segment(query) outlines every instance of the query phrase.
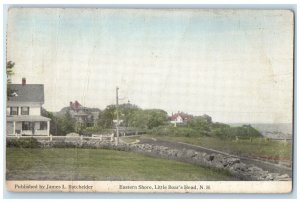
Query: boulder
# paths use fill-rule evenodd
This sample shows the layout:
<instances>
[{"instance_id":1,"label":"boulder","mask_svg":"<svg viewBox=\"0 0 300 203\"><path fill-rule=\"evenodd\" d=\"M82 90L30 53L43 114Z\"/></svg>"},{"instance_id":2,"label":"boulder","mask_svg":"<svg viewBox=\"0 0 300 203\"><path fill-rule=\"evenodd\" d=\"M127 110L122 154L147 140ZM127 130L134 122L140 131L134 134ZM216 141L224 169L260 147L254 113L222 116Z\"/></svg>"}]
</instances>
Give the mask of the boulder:
<instances>
[{"instance_id":1,"label":"boulder","mask_svg":"<svg viewBox=\"0 0 300 203\"><path fill-rule=\"evenodd\" d=\"M182 152L181 150L177 152L177 156L179 159L183 159L184 157L184 155L183 150Z\"/></svg>"},{"instance_id":2,"label":"boulder","mask_svg":"<svg viewBox=\"0 0 300 203\"><path fill-rule=\"evenodd\" d=\"M252 173L256 173L264 170L260 168L255 166L251 166L253 167L249 167L248 170L249 171L254 172Z\"/></svg>"},{"instance_id":3,"label":"boulder","mask_svg":"<svg viewBox=\"0 0 300 203\"><path fill-rule=\"evenodd\" d=\"M185 156L187 156L187 158L192 158L196 156L197 154L197 152L193 150L186 150L185 152Z\"/></svg>"},{"instance_id":4,"label":"boulder","mask_svg":"<svg viewBox=\"0 0 300 203\"><path fill-rule=\"evenodd\" d=\"M230 166L230 170L237 171L246 171L247 167L246 164L242 163L238 163L234 164L231 168Z\"/></svg>"},{"instance_id":5,"label":"boulder","mask_svg":"<svg viewBox=\"0 0 300 203\"><path fill-rule=\"evenodd\" d=\"M177 157L178 150L172 149L174 150L169 150L168 152L168 156L173 158Z\"/></svg>"},{"instance_id":6,"label":"boulder","mask_svg":"<svg viewBox=\"0 0 300 203\"><path fill-rule=\"evenodd\" d=\"M284 181L291 180L291 179L288 174L284 174L282 175L281 175L274 177L274 180L277 181Z\"/></svg>"},{"instance_id":7,"label":"boulder","mask_svg":"<svg viewBox=\"0 0 300 203\"><path fill-rule=\"evenodd\" d=\"M215 154L209 154L205 156L205 159L208 161L213 161L215 156L213 155Z\"/></svg>"},{"instance_id":8,"label":"boulder","mask_svg":"<svg viewBox=\"0 0 300 203\"><path fill-rule=\"evenodd\" d=\"M77 133L73 132L66 135L67 138L72 137L72 138L75 137L79 138L81 136Z\"/></svg>"},{"instance_id":9,"label":"boulder","mask_svg":"<svg viewBox=\"0 0 300 203\"><path fill-rule=\"evenodd\" d=\"M240 159L231 157L227 158L229 157L225 158L224 158L223 162L222 162L224 166L225 167L233 165L237 163L240 163Z\"/></svg>"},{"instance_id":10,"label":"boulder","mask_svg":"<svg viewBox=\"0 0 300 203\"><path fill-rule=\"evenodd\" d=\"M269 173L265 179L268 180L275 180L273 179L277 176L273 174L275 173Z\"/></svg>"}]
</instances>

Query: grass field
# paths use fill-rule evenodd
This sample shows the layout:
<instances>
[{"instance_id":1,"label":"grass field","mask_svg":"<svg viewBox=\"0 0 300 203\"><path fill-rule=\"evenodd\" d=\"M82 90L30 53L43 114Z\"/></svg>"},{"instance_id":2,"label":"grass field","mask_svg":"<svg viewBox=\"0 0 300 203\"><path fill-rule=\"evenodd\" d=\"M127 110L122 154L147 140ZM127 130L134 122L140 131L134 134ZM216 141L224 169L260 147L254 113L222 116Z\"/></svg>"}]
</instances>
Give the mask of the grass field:
<instances>
[{"instance_id":1,"label":"grass field","mask_svg":"<svg viewBox=\"0 0 300 203\"><path fill-rule=\"evenodd\" d=\"M179 181L222 180L237 180L226 172L176 161L149 157L139 154L131 152L124 152L111 150L97 149L65 148L37 149L7 148L7 156L6 160L7 172L6 176L8 180L99 180L165 180L170 181L175 180Z\"/></svg>"},{"instance_id":2,"label":"grass field","mask_svg":"<svg viewBox=\"0 0 300 203\"><path fill-rule=\"evenodd\" d=\"M284 143L283 141L279 141L267 140L263 138L256 138L251 140L253 141L247 140L240 140L236 141L234 140L218 139L220 138L201 136L203 137L184 137L176 136L178 137L168 136L159 136L147 135L144 137L153 138L157 138L165 140L188 143L201 146L221 151L240 156L247 156L257 158L263 158L267 159L274 160L290 161L292 156L292 147L291 143ZM140 137L133 137L131 138L127 138L128 143L134 141Z\"/></svg>"}]
</instances>

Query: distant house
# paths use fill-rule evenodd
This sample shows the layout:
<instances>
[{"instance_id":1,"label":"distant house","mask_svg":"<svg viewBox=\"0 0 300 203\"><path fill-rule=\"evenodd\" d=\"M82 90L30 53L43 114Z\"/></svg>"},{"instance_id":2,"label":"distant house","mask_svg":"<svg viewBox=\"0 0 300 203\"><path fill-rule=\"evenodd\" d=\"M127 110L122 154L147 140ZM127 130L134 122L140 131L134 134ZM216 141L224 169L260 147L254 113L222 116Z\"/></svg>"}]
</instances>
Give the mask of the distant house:
<instances>
[{"instance_id":1,"label":"distant house","mask_svg":"<svg viewBox=\"0 0 300 203\"><path fill-rule=\"evenodd\" d=\"M24 77L22 80L22 84L10 84L11 95L7 97L6 124L6 131L7 135L11 136L22 135L50 135L50 119L45 117L41 116L41 109L44 102L44 85L40 84L26 84L26 80Z\"/></svg>"},{"instance_id":2,"label":"distant house","mask_svg":"<svg viewBox=\"0 0 300 203\"><path fill-rule=\"evenodd\" d=\"M76 124L79 125L84 125L88 127L91 127L96 125L96 121L99 115L100 110L96 108L90 108L82 106L78 101L72 102L72 101L70 102L69 111L70 115L76 120Z\"/></svg>"},{"instance_id":3,"label":"distant house","mask_svg":"<svg viewBox=\"0 0 300 203\"><path fill-rule=\"evenodd\" d=\"M193 116L183 112L179 112L174 114L172 112L172 114L169 118L170 122L176 125L177 124L184 124L186 123L193 118Z\"/></svg>"}]
</instances>

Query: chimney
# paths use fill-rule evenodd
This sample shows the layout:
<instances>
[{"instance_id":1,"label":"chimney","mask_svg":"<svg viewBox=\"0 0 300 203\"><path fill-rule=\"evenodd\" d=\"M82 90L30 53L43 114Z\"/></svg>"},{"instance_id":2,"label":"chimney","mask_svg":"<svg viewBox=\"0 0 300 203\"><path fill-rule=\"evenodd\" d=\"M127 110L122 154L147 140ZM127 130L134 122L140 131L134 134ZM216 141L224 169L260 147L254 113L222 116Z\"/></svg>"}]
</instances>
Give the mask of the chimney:
<instances>
[{"instance_id":1,"label":"chimney","mask_svg":"<svg viewBox=\"0 0 300 203\"><path fill-rule=\"evenodd\" d=\"M26 85L26 78L22 78L22 85Z\"/></svg>"},{"instance_id":2,"label":"chimney","mask_svg":"<svg viewBox=\"0 0 300 203\"><path fill-rule=\"evenodd\" d=\"M75 104L76 108L79 108L81 105L76 99Z\"/></svg>"}]
</instances>

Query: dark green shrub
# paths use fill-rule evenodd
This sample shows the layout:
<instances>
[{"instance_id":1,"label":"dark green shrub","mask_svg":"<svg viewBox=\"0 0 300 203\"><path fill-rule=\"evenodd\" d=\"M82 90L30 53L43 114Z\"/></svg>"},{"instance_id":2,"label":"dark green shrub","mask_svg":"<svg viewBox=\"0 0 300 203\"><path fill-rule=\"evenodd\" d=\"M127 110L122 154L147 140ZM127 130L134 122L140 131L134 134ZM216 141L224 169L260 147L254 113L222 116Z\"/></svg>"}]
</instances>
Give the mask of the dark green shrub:
<instances>
[{"instance_id":1,"label":"dark green shrub","mask_svg":"<svg viewBox=\"0 0 300 203\"><path fill-rule=\"evenodd\" d=\"M201 132L198 131L194 129L185 127L175 127L172 125L167 125L163 126L160 126L152 129L147 132L150 134L162 136L178 136L193 137L201 135Z\"/></svg>"},{"instance_id":2,"label":"dark green shrub","mask_svg":"<svg viewBox=\"0 0 300 203\"><path fill-rule=\"evenodd\" d=\"M6 145L8 147L26 148L38 148L40 147L40 143L36 140L38 139L32 138L20 138L18 139L8 139Z\"/></svg>"},{"instance_id":3,"label":"dark green shrub","mask_svg":"<svg viewBox=\"0 0 300 203\"><path fill-rule=\"evenodd\" d=\"M84 129L82 129L79 133L79 134L87 136L92 136L92 134L109 134L113 133L113 129L106 129L99 127L95 126L97 127L88 127Z\"/></svg>"},{"instance_id":4,"label":"dark green shrub","mask_svg":"<svg viewBox=\"0 0 300 203\"><path fill-rule=\"evenodd\" d=\"M223 125L225 126L219 125L218 126L214 126L212 129L212 132L213 136L219 137L222 138L229 138L234 139L237 137L240 139L248 139L251 137L261 137L262 135L262 134L250 125L245 125L237 127L232 127L228 125Z\"/></svg>"}]
</instances>

